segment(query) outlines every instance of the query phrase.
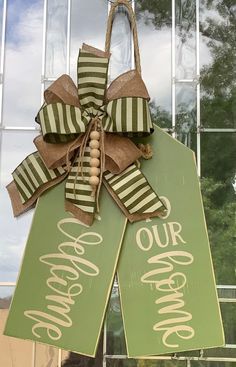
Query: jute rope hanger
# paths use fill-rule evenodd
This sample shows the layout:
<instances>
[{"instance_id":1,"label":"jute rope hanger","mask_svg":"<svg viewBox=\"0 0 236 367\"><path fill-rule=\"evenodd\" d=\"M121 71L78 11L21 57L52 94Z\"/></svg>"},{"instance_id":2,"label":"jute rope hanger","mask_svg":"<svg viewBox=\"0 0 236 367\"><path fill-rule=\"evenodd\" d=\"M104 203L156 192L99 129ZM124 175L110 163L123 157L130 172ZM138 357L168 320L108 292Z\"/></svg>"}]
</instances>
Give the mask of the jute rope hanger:
<instances>
[{"instance_id":1,"label":"jute rope hanger","mask_svg":"<svg viewBox=\"0 0 236 367\"><path fill-rule=\"evenodd\" d=\"M141 74L141 66L139 48L138 41L137 28L135 15L133 9L129 0L116 0L115 2L109 1L112 3L107 22L106 40L105 45L105 50L106 52L110 52L112 28L113 21L116 8L120 5L124 5L126 7L128 14L131 26L131 30L133 34L134 51L135 63L135 69L139 72L137 73Z\"/></svg>"},{"instance_id":2,"label":"jute rope hanger","mask_svg":"<svg viewBox=\"0 0 236 367\"><path fill-rule=\"evenodd\" d=\"M74 185L73 192L75 196L76 181L80 172L83 179L83 161L86 147L89 140L90 133L98 128L100 132L101 138L101 144L100 148L101 156L101 162L99 178L99 182L98 186L93 186L92 196L95 196L97 211L99 213L99 195L101 187L103 174L105 170L105 161L104 138L104 131L102 125L97 117L92 119L87 131L84 136L81 143L79 154L79 161L76 174L74 181ZM107 23L105 50L106 52L110 53L110 49L112 29L113 21L116 8L120 5L124 5L127 10L131 26L131 30L133 34L134 49L135 63L135 67L139 74L141 74L141 70L139 49L138 42L137 29L135 15L129 0L115 0L111 7L108 18ZM66 156L67 158L67 167L68 173L72 167L69 161L69 154L71 149L74 145L81 138L79 138L69 146ZM78 156L78 153L74 159L76 160Z\"/></svg>"}]
</instances>

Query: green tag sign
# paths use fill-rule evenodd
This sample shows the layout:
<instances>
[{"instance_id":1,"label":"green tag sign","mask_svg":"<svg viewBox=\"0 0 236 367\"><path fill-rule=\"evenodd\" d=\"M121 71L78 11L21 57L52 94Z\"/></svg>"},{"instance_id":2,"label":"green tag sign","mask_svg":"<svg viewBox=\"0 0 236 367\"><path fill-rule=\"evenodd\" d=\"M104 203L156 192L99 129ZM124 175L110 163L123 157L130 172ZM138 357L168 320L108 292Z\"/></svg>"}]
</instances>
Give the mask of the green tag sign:
<instances>
[{"instance_id":1,"label":"green tag sign","mask_svg":"<svg viewBox=\"0 0 236 367\"><path fill-rule=\"evenodd\" d=\"M45 194L39 199L27 244L21 271L5 330L6 335L32 340L53 345L71 351L94 357L115 272L126 222L125 218L106 190L102 190L101 205L101 219L95 221L91 227L86 227L70 216L64 210L64 184L62 183Z\"/></svg>"},{"instance_id":2,"label":"green tag sign","mask_svg":"<svg viewBox=\"0 0 236 367\"><path fill-rule=\"evenodd\" d=\"M154 150L154 157L142 164L142 169L154 189L161 194L168 210L164 218L158 218L127 225L118 271L122 310L128 354L131 357L169 353L204 348L222 346L224 342L222 324L217 297L211 257L199 185L193 152L157 127L156 131L149 140Z\"/></svg>"},{"instance_id":3,"label":"green tag sign","mask_svg":"<svg viewBox=\"0 0 236 367\"><path fill-rule=\"evenodd\" d=\"M131 357L168 353L220 346L224 345L224 339L205 221L193 152L169 136L157 127L155 132L148 140L154 150L154 156L151 160L143 162L142 169L154 189L161 194L167 208L165 217L135 223L126 225L126 220L116 204L104 189L101 196L101 218L97 219L91 227L85 227L64 211L64 187L63 183L49 191L39 199L32 225L18 282L5 330L6 335L33 340L91 356L95 354L122 242L122 252L119 263L118 270L122 309L128 354Z\"/></svg>"}]
</instances>

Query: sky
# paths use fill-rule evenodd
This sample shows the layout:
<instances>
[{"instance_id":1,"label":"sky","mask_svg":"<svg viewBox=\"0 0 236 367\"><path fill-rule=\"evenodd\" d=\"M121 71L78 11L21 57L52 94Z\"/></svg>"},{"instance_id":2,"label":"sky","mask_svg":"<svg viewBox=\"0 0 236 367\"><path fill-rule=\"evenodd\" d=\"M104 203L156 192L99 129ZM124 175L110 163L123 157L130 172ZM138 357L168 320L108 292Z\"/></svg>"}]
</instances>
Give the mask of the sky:
<instances>
[{"instance_id":1,"label":"sky","mask_svg":"<svg viewBox=\"0 0 236 367\"><path fill-rule=\"evenodd\" d=\"M38 0L8 0L3 104L3 124L7 126L16 126L31 127L35 126L34 118L41 104L42 45L43 39L43 0ZM33 212L28 213L17 219L13 218L9 199L5 187L11 179L11 173L17 165L30 153L35 150L32 141L36 134L35 132L11 132L3 132L1 159L0 214L0 231L1 235L0 250L0 281L15 281L16 279ZM166 28L157 31L151 24L146 25L142 17L138 24L139 38L143 76L151 97L155 103L168 111L171 111L171 30ZM78 50L83 42L87 43L102 49L105 41L105 34L107 14L107 0L73 0L72 4L71 21L71 35L70 74L76 83L76 62ZM66 71L66 53L67 11L64 0L49 0L46 46L46 61L45 73L47 77L58 77ZM114 32L111 51L114 52L112 78L129 68L131 54L127 48L130 38L125 17L121 15L116 21L115 26L119 31ZM180 75L191 77L194 69L194 41L190 41L183 49L179 48L181 54L179 70ZM180 89L178 99L189 104L196 97L189 92L184 94ZM202 54L207 61L211 60L208 50L203 45ZM0 297L9 293L9 289L4 290L0 289Z\"/></svg>"},{"instance_id":2,"label":"sky","mask_svg":"<svg viewBox=\"0 0 236 367\"><path fill-rule=\"evenodd\" d=\"M34 126L34 116L41 102L40 88L42 56L42 33L43 5L43 1L28 1L10 0L8 2L6 36L5 63L3 104L3 124L7 126ZM0 229L1 233L0 252L0 281L15 281L16 279L33 212L27 214L18 219L13 217L9 198L5 187L11 180L11 173L14 169L26 155L35 150L32 140L36 132L12 132L5 131L2 138L0 195ZM7 295L12 292L12 289L0 288L0 296Z\"/></svg>"}]
</instances>

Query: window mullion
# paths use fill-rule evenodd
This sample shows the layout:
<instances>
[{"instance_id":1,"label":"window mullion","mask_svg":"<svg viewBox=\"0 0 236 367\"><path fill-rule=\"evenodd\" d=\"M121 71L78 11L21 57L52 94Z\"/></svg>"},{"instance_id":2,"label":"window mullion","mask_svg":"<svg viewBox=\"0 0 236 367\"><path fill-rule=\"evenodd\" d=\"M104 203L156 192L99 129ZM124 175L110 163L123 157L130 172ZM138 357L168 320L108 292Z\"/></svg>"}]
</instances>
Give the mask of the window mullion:
<instances>
[{"instance_id":1,"label":"window mullion","mask_svg":"<svg viewBox=\"0 0 236 367\"><path fill-rule=\"evenodd\" d=\"M69 76L70 72L70 48L71 28L71 0L68 0L67 9L67 32L66 49L66 72Z\"/></svg>"},{"instance_id":2,"label":"window mullion","mask_svg":"<svg viewBox=\"0 0 236 367\"><path fill-rule=\"evenodd\" d=\"M200 39L199 26L199 20L200 22L199 15L199 10L200 5L199 0L195 0L196 2L196 70L197 90L197 96L196 94L197 100L197 109L196 113L197 127L197 170L199 178L201 175L201 138L200 127L201 123L200 116L200 60L199 43Z\"/></svg>"},{"instance_id":3,"label":"window mullion","mask_svg":"<svg viewBox=\"0 0 236 367\"><path fill-rule=\"evenodd\" d=\"M172 135L175 139L176 137L176 133L175 129L176 123L176 76L175 55L175 51L176 44L175 40L176 36L175 23L175 0L172 0L172 29L171 48L171 72L172 92Z\"/></svg>"}]
</instances>

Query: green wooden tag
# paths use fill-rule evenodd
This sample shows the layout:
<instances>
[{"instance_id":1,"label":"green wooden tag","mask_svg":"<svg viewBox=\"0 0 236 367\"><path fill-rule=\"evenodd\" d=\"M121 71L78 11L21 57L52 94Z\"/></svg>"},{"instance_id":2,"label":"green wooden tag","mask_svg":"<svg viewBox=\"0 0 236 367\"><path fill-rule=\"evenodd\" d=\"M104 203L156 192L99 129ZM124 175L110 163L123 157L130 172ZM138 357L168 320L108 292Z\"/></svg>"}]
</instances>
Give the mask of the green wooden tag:
<instances>
[{"instance_id":1,"label":"green wooden tag","mask_svg":"<svg viewBox=\"0 0 236 367\"><path fill-rule=\"evenodd\" d=\"M118 267L118 272L122 310L128 354L131 357L168 353L221 346L225 343L216 290L209 244L194 156L193 152L157 127L155 132L148 141L154 150L154 155L151 160L142 162L142 170L152 186L162 197L166 204L168 211L165 218L148 220L127 225L122 251Z\"/></svg>"},{"instance_id":2,"label":"green wooden tag","mask_svg":"<svg viewBox=\"0 0 236 367\"><path fill-rule=\"evenodd\" d=\"M16 289L5 330L5 335L42 342L90 356L94 357L113 280L125 228L126 220L120 210L106 191L102 189L101 198L101 220L95 220L91 227L85 227L64 211L64 182L45 194L39 199L32 224Z\"/></svg>"}]
</instances>

